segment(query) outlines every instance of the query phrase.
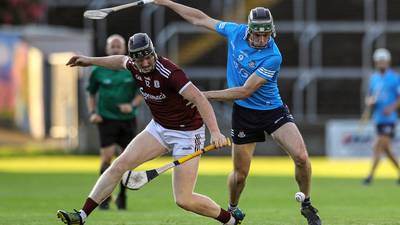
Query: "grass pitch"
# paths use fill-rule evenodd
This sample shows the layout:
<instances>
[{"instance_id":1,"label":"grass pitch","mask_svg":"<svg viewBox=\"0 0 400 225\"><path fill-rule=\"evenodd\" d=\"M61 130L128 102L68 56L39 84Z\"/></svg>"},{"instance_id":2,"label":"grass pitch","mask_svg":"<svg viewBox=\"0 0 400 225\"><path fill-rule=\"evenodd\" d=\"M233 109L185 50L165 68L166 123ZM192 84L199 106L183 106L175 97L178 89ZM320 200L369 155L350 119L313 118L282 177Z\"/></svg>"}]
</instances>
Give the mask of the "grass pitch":
<instances>
[{"instance_id":1,"label":"grass pitch","mask_svg":"<svg viewBox=\"0 0 400 225\"><path fill-rule=\"evenodd\" d=\"M77 157L77 164L73 164L72 158L65 159L71 167L71 173L67 169L37 170L39 166L32 162L32 170L27 170L27 164L20 172L17 168L6 170L5 167L12 168L13 160L22 160L22 158L0 158L0 225L45 225L62 224L56 217L56 210L61 209L79 209L97 178L97 158ZM371 185L367 187L361 185L361 178L354 178L342 177L337 174L333 177L315 176L313 180L313 204L319 209L324 225L400 225L399 203L400 199L400 186L396 184L392 172L388 172L389 177L382 176ZM129 191L128 211L117 211L115 205L108 211L95 211L87 221L86 225L216 225L220 223L211 219L205 218L186 212L175 206L172 195L170 173L161 176L138 191ZM243 225L306 225L305 219L300 215L299 205L294 199L294 194L297 190L293 176L281 174L268 174L262 175L254 169L254 175L249 177L247 187L243 193L240 205L247 215ZM222 169L214 175L203 171L198 179L196 191L208 195L225 208L227 204L228 194L226 184L226 175L217 175L226 172L223 168L230 165L230 160L224 159L225 164L219 163ZM271 159L276 162L282 162L280 167L284 170L290 165L289 159ZM314 171L321 170L318 165L327 164L334 167L332 162L315 162ZM52 165L53 156L46 159L40 158L43 165ZM343 177L354 172L342 167ZM79 171L78 163L87 161L86 167ZM269 158L263 162L268 170L268 165L274 167ZM34 161L39 158L28 158L27 161ZM353 162L347 166L358 167ZM385 175L386 171L378 171L378 173ZM203 158L203 163L212 158ZM362 167L365 173L369 167ZM60 163L59 167L64 168Z\"/></svg>"}]
</instances>

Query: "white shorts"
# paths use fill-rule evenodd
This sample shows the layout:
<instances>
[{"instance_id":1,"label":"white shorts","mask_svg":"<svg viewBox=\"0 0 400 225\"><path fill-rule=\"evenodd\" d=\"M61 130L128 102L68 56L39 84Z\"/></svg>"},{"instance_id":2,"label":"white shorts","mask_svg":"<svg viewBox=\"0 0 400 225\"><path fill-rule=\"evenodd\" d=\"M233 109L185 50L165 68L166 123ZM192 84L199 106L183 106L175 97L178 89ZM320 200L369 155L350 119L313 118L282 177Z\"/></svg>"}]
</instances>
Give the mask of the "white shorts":
<instances>
[{"instance_id":1,"label":"white shorts","mask_svg":"<svg viewBox=\"0 0 400 225\"><path fill-rule=\"evenodd\" d=\"M144 130L148 132L153 136L165 147L170 151L172 151L172 156L185 156L190 154L203 148L205 140L205 127L204 125L197 130L187 131L174 130L165 128L153 120L151 120Z\"/></svg>"}]
</instances>

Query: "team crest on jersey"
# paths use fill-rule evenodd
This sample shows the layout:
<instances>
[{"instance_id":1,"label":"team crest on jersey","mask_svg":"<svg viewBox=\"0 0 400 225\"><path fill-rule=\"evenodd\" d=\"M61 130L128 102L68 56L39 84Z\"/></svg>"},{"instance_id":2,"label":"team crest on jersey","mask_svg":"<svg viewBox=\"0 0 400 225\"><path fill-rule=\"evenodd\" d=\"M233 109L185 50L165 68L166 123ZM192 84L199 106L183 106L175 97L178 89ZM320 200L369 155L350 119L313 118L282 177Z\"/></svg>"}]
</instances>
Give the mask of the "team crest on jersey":
<instances>
[{"instance_id":1,"label":"team crest on jersey","mask_svg":"<svg viewBox=\"0 0 400 225\"><path fill-rule=\"evenodd\" d=\"M154 80L154 87L156 88L160 88L160 84L158 80Z\"/></svg>"},{"instance_id":2,"label":"team crest on jersey","mask_svg":"<svg viewBox=\"0 0 400 225\"><path fill-rule=\"evenodd\" d=\"M254 68L256 66L256 62L252 60L248 63L248 65L250 68Z\"/></svg>"}]
</instances>

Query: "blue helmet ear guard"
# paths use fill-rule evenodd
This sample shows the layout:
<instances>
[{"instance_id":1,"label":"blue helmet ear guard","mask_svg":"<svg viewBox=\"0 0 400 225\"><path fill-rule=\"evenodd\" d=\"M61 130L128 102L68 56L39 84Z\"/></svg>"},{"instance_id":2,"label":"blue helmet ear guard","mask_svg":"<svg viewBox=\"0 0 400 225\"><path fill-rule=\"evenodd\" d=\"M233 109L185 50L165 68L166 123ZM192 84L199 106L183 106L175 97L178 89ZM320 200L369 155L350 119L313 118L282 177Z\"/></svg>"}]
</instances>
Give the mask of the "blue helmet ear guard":
<instances>
[{"instance_id":1,"label":"blue helmet ear guard","mask_svg":"<svg viewBox=\"0 0 400 225\"><path fill-rule=\"evenodd\" d=\"M271 32L273 37L277 36L276 35L275 28L272 15L269 9L262 7L258 7L251 10L248 17L248 33L257 32Z\"/></svg>"},{"instance_id":2,"label":"blue helmet ear guard","mask_svg":"<svg viewBox=\"0 0 400 225\"><path fill-rule=\"evenodd\" d=\"M137 33L135 34L129 38L128 47L129 56L134 60L145 57L146 56L151 54L155 55L155 50L153 44L151 40L146 33Z\"/></svg>"}]
</instances>

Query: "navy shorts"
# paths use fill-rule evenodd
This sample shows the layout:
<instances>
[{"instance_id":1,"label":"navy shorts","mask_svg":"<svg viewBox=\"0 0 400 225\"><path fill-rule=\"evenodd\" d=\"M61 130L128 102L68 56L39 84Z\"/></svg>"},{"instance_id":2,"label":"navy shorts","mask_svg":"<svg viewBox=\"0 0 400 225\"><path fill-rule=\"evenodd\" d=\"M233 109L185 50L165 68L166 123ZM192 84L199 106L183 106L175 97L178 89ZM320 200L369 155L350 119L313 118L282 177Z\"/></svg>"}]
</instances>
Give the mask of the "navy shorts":
<instances>
[{"instance_id":1,"label":"navy shorts","mask_svg":"<svg viewBox=\"0 0 400 225\"><path fill-rule=\"evenodd\" d=\"M290 122L294 123L294 119L286 105L270 110L256 110L247 108L234 104L232 114L232 125L231 136L235 144L244 144L258 142L265 142L265 132L270 135L279 128L286 123Z\"/></svg>"},{"instance_id":2,"label":"navy shorts","mask_svg":"<svg viewBox=\"0 0 400 225\"><path fill-rule=\"evenodd\" d=\"M100 143L102 148L107 147L114 144L117 144L123 148L125 148L136 135L137 129L136 119L128 120L117 120L107 119L103 117L103 122L98 124L98 126L100 137Z\"/></svg>"},{"instance_id":3,"label":"navy shorts","mask_svg":"<svg viewBox=\"0 0 400 225\"><path fill-rule=\"evenodd\" d=\"M395 124L391 123L387 123L389 124L377 124L376 126L377 134L380 135L387 136L391 138L394 138L395 134Z\"/></svg>"}]
</instances>

